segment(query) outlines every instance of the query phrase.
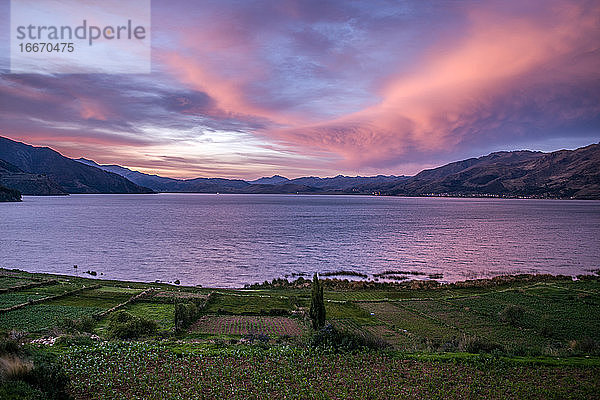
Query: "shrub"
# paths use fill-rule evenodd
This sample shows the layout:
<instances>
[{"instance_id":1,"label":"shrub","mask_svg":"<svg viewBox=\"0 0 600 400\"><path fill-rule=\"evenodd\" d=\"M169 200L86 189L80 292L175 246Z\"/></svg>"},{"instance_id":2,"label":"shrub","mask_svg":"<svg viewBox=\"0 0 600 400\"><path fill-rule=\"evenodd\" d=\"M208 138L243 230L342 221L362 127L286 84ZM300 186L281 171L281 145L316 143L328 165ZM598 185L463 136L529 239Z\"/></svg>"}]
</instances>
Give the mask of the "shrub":
<instances>
[{"instance_id":1,"label":"shrub","mask_svg":"<svg viewBox=\"0 0 600 400\"><path fill-rule=\"evenodd\" d=\"M269 335L263 334L259 334L252 333L244 335L244 339L245 339L252 343L256 341L260 342L261 343L268 343L270 339Z\"/></svg>"},{"instance_id":2,"label":"shrub","mask_svg":"<svg viewBox=\"0 0 600 400\"><path fill-rule=\"evenodd\" d=\"M584 354L588 355L591 354L595 355L600 353L600 343L592 338L590 337L585 337L580 340L574 340L569 343L569 346L575 354Z\"/></svg>"},{"instance_id":3,"label":"shrub","mask_svg":"<svg viewBox=\"0 0 600 400\"><path fill-rule=\"evenodd\" d=\"M11 381L0 384L0 399L23 400L45 400L46 398L42 391L33 387L22 381Z\"/></svg>"},{"instance_id":4,"label":"shrub","mask_svg":"<svg viewBox=\"0 0 600 400\"><path fill-rule=\"evenodd\" d=\"M33 363L34 367L27 376L24 381L39 389L45 393L47 399L54 400L66 400L71 398L66 391L69 384L70 380L63 367L56 359L55 355L43 352L33 354Z\"/></svg>"},{"instance_id":5,"label":"shrub","mask_svg":"<svg viewBox=\"0 0 600 400\"><path fill-rule=\"evenodd\" d=\"M540 322L540 326L539 330L541 335L548 338L551 337L554 333L555 329L551 319L549 315L545 315L541 318Z\"/></svg>"},{"instance_id":6,"label":"shrub","mask_svg":"<svg viewBox=\"0 0 600 400\"><path fill-rule=\"evenodd\" d=\"M267 314L271 316L285 316L290 314L289 310L284 309L280 308L273 308L269 310Z\"/></svg>"},{"instance_id":7,"label":"shrub","mask_svg":"<svg viewBox=\"0 0 600 400\"><path fill-rule=\"evenodd\" d=\"M311 321L313 329L316 330L322 328L325 324L326 314L323 296L323 286L320 284L317 273L315 273L313 279L311 293L311 300L309 314Z\"/></svg>"},{"instance_id":8,"label":"shrub","mask_svg":"<svg viewBox=\"0 0 600 400\"><path fill-rule=\"evenodd\" d=\"M175 321L175 327L176 331L180 331L187 328L194 322L198 319L199 313L199 309L195 303L192 302L188 303L175 303L175 312L174 317Z\"/></svg>"},{"instance_id":9,"label":"shrub","mask_svg":"<svg viewBox=\"0 0 600 400\"><path fill-rule=\"evenodd\" d=\"M95 320L90 316L86 315L81 318L77 319L66 319L61 322L60 327L68 332L81 332L92 333L95 326Z\"/></svg>"},{"instance_id":10,"label":"shrub","mask_svg":"<svg viewBox=\"0 0 600 400\"><path fill-rule=\"evenodd\" d=\"M71 398L66 391L69 383L69 379L61 364L56 359L54 355L37 350L24 351L19 347L15 354L6 354L0 358L0 375L2 383L0 387L0 399L27 399L66 400Z\"/></svg>"},{"instance_id":11,"label":"shrub","mask_svg":"<svg viewBox=\"0 0 600 400\"><path fill-rule=\"evenodd\" d=\"M509 324L516 327L521 325L525 314L525 310L522 306L516 305L508 305L501 311L499 316L501 321Z\"/></svg>"},{"instance_id":12,"label":"shrub","mask_svg":"<svg viewBox=\"0 0 600 400\"><path fill-rule=\"evenodd\" d=\"M0 340L0 357L1 355L12 354L16 354L20 353L20 348L17 342L17 341L7 338L3 338L1 339Z\"/></svg>"},{"instance_id":13,"label":"shrub","mask_svg":"<svg viewBox=\"0 0 600 400\"><path fill-rule=\"evenodd\" d=\"M350 332L338 330L332 324L328 324L311 337L310 345L315 348L323 351L336 352L347 352L365 349L381 350L390 347L386 342L378 338L371 336L365 336Z\"/></svg>"},{"instance_id":14,"label":"shrub","mask_svg":"<svg viewBox=\"0 0 600 400\"><path fill-rule=\"evenodd\" d=\"M56 339L55 344L65 346L90 346L95 344L96 342L92 337L88 335L78 334L72 335L62 335Z\"/></svg>"},{"instance_id":15,"label":"shrub","mask_svg":"<svg viewBox=\"0 0 600 400\"><path fill-rule=\"evenodd\" d=\"M157 324L155 321L142 318L133 315L125 311L121 310L114 313L109 319L108 332L109 336L113 338L124 339L134 339L143 336L155 334L157 329Z\"/></svg>"},{"instance_id":16,"label":"shrub","mask_svg":"<svg viewBox=\"0 0 600 400\"><path fill-rule=\"evenodd\" d=\"M459 342L458 347L460 351L471 353L481 353L483 352L488 353L494 351L502 351L502 347L498 344L490 341L484 338L473 336L463 336Z\"/></svg>"}]
</instances>

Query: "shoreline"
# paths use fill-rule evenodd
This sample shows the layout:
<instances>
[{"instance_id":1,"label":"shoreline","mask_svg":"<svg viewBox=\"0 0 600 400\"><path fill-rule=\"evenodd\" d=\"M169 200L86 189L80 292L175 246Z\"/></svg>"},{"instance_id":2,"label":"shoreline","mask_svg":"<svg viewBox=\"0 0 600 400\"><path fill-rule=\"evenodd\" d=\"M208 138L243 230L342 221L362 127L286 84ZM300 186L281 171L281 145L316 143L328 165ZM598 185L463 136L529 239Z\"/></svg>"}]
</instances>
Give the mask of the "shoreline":
<instances>
[{"instance_id":1,"label":"shoreline","mask_svg":"<svg viewBox=\"0 0 600 400\"><path fill-rule=\"evenodd\" d=\"M309 192L287 193L245 193L241 192L235 193L209 192L155 192L153 193L73 193L40 195L22 195L23 198L28 197L39 197L43 198L52 197L86 196L101 195L114 195L118 196L122 195L141 196L151 195L152 196L164 194L171 195L211 195L215 196L244 195L273 196L337 196L370 197L397 198L406 198L410 199L431 198L464 199L517 200L550 200L573 201L583 201L587 202L594 201L600 201L600 198L551 197L541 197L516 195L512 196L504 195L479 194L467 195L452 195L442 194L420 195L408 195L386 194L333 192L325 192L319 193Z\"/></svg>"},{"instance_id":2,"label":"shoreline","mask_svg":"<svg viewBox=\"0 0 600 400\"><path fill-rule=\"evenodd\" d=\"M503 274L485 278L466 279L461 281L445 282L434 279L409 279L398 281L378 281L370 279L349 279L338 277L345 275L331 273L319 274L320 281L324 282L325 287L350 290L378 289L421 290L434 290L441 289L478 287L483 288L504 285L519 282L572 281L600 279L600 269L586 270L587 273L574 276L568 275L541 273L535 273ZM150 281L104 278L84 272L80 275L38 272L32 272L17 268L0 267L0 277L15 274L23 273L31 275L37 278L43 277L68 279L72 278L107 284L114 283L121 283L151 285L164 285L175 288L218 290L247 291L267 289L300 289L308 287L312 277L309 273L297 276L292 281L286 277L274 278L270 281L258 282L250 284L245 284L241 287L228 287L180 284L175 281L166 281L158 280Z\"/></svg>"}]
</instances>

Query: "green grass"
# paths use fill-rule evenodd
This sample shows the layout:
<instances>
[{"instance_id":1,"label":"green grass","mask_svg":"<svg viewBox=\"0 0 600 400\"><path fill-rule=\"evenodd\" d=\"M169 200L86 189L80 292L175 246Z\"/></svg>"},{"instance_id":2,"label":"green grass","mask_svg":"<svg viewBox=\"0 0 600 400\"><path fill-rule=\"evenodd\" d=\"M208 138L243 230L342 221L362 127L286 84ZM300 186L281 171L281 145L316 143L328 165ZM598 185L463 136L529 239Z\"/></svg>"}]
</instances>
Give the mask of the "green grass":
<instances>
[{"instance_id":1,"label":"green grass","mask_svg":"<svg viewBox=\"0 0 600 400\"><path fill-rule=\"evenodd\" d=\"M350 302L339 303L335 302L325 302L326 316L329 319L347 319L361 325L377 324L377 320L373 317L372 317L368 311L354 303Z\"/></svg>"},{"instance_id":2,"label":"green grass","mask_svg":"<svg viewBox=\"0 0 600 400\"><path fill-rule=\"evenodd\" d=\"M407 308L401 306L401 302L397 304L383 303L360 303L360 307L368 312L372 312L377 320L392 327L394 330L405 331L408 335L413 336L420 340L426 340L428 339L440 342L454 339L460 336L460 332L454 328L425 315L420 314Z\"/></svg>"},{"instance_id":3,"label":"green grass","mask_svg":"<svg viewBox=\"0 0 600 400\"><path fill-rule=\"evenodd\" d=\"M478 297L450 300L451 303L463 309L467 308L481 315L485 316L496 325L500 325L499 314L507 307L514 305L520 306L526 311L518 327L531 331L532 335L540 335L563 341L581 339L587 337L598 337L600 330L600 318L589 318L600 313L600 296L589 294L579 294L573 291L567 291L545 287L539 287L521 292L517 291L510 291L499 293L492 293Z\"/></svg>"},{"instance_id":4,"label":"green grass","mask_svg":"<svg viewBox=\"0 0 600 400\"><path fill-rule=\"evenodd\" d=\"M0 289L16 287L28 284L33 282L32 280L22 279L24 278L18 277L4 276L0 276Z\"/></svg>"},{"instance_id":5,"label":"green grass","mask_svg":"<svg viewBox=\"0 0 600 400\"><path fill-rule=\"evenodd\" d=\"M50 305L71 306L75 306L94 307L98 308L109 309L117 305L126 301L134 295L141 292L140 290L123 290L119 288L101 287L102 288L82 291L72 295L64 297L45 303Z\"/></svg>"},{"instance_id":6,"label":"green grass","mask_svg":"<svg viewBox=\"0 0 600 400\"><path fill-rule=\"evenodd\" d=\"M256 295L231 295L215 294L212 298L205 310L206 313L213 313L246 314L265 314L274 309L280 309L292 311L295 307L290 298L272 297L268 297Z\"/></svg>"},{"instance_id":7,"label":"green grass","mask_svg":"<svg viewBox=\"0 0 600 400\"><path fill-rule=\"evenodd\" d=\"M600 338L600 318L592 317L600 314L600 283L596 281L522 281L490 287L442 287L434 289L381 288L354 290L325 290L326 306L327 318L366 334L378 336L400 350L455 351L463 339L476 340L498 346L508 354L565 356L600 353L600 343L593 344ZM0 306L18 304L32 298L55 295L87 285L102 284L102 288L85 291L41 304L50 307L68 307L65 309L106 310L149 287L156 287L161 291L160 295L126 307L133 314L156 320L162 334L172 331L174 309L171 297L203 296L213 293L210 301L202 313L210 315L267 315L274 310L294 313L294 317L302 319L302 313L308 311L311 290L294 288L245 290L180 287L170 285L94 280L43 275L35 275L36 279L59 279L59 284L0 295ZM54 322L35 323L35 316L24 317L31 311L22 311L22 317L7 316L0 326L10 329L13 322L18 329L39 329L40 325L49 326ZM521 307L524 311L523 317L514 326L502 320L499 315L508 307ZM105 321L99 321L95 332L103 334ZM24 273L17 278L28 279L34 277ZM17 322L23 317L28 323Z\"/></svg>"},{"instance_id":8,"label":"green grass","mask_svg":"<svg viewBox=\"0 0 600 400\"><path fill-rule=\"evenodd\" d=\"M46 286L42 286L28 289L18 292L20 293L37 294L41 294L49 296L53 296L61 294L78 289L82 287L82 285L74 282L66 282L62 281L57 284Z\"/></svg>"},{"instance_id":9,"label":"green grass","mask_svg":"<svg viewBox=\"0 0 600 400\"><path fill-rule=\"evenodd\" d=\"M20 304L26 303L30 300L35 300L47 297L46 295L38 294L32 294L22 293L16 292L18 293L0 293L0 309L6 308Z\"/></svg>"},{"instance_id":10,"label":"green grass","mask_svg":"<svg viewBox=\"0 0 600 400\"><path fill-rule=\"evenodd\" d=\"M71 306L63 306L40 304L26 306L23 308L5 313L0 315L0 328L8 330L17 330L31 332L35 332L58 325L65 319L74 319L79 318L85 315L92 315L103 310L102 308Z\"/></svg>"},{"instance_id":11,"label":"green grass","mask_svg":"<svg viewBox=\"0 0 600 400\"><path fill-rule=\"evenodd\" d=\"M174 322L174 312L175 308L174 304L143 302L137 302L126 306L125 310L136 316L154 320L157 322L159 332L164 332L173 331L175 327Z\"/></svg>"},{"instance_id":12,"label":"green grass","mask_svg":"<svg viewBox=\"0 0 600 400\"><path fill-rule=\"evenodd\" d=\"M102 288L85 291L0 315L0 329L30 331L35 336L45 329L59 325L66 318L74 319L104 311L153 286L165 294L127 305L125 311L158 322L160 338L168 338L173 330L174 310L173 296L185 298L185 292L202 296L213 293L200 321L184 334L170 337L176 341L116 342L99 343L90 347L74 344L70 346L57 345L50 349L59 354L73 381L72 389L76 399L107 399L140 398L148 399L253 398L321 399L454 398L599 398L600 344L600 281L580 281L516 282L508 285L487 287L445 287L427 290L396 289L325 290L327 319L340 329L368 337L380 338L393 345L393 351L323 354L309 349L307 337L300 335L282 345L228 345L229 340L242 338L241 332L251 331L275 333L276 324L269 319L287 321L288 317L266 317L273 310L286 310L303 327L310 300L310 289L230 290L95 280L21 273L17 278L59 279L59 284L0 295L0 306L23 303L28 299L54 295L94 284L101 284ZM524 310L522 317L514 324L501 320L500 315L508 306ZM103 336L107 317L97 323L95 332ZM460 352L467 348L482 355Z\"/></svg>"},{"instance_id":13,"label":"green grass","mask_svg":"<svg viewBox=\"0 0 600 400\"><path fill-rule=\"evenodd\" d=\"M484 339L491 343L500 345L507 349L528 348L532 352L541 353L545 347L549 345L549 340L541 336L535 331L510 326L500 321L498 315L489 315L477 312L471 309L455 304L458 301L427 300L423 301L411 301L401 303L404 307L424 315L440 323L451 327L460 334L458 338L464 335Z\"/></svg>"}]
</instances>

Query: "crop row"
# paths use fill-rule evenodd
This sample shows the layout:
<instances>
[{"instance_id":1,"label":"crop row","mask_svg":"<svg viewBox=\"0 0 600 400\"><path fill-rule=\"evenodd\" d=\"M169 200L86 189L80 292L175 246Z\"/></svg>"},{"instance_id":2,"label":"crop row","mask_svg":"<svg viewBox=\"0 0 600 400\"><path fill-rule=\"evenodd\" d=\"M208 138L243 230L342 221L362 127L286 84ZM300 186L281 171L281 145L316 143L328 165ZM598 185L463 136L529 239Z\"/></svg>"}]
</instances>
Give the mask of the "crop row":
<instances>
[{"instance_id":1,"label":"crop row","mask_svg":"<svg viewBox=\"0 0 600 400\"><path fill-rule=\"evenodd\" d=\"M260 334L274 336L281 336L285 335L294 336L302 335L302 329L297 320L291 318L283 317L253 316L203 316L192 328L192 330L203 333L218 334L232 334L236 335L255 334Z\"/></svg>"},{"instance_id":2,"label":"crop row","mask_svg":"<svg viewBox=\"0 0 600 400\"><path fill-rule=\"evenodd\" d=\"M6 276L0 276L0 289L9 289L9 288L22 286L28 284L32 282L31 280L20 278L22 277Z\"/></svg>"},{"instance_id":3,"label":"crop row","mask_svg":"<svg viewBox=\"0 0 600 400\"><path fill-rule=\"evenodd\" d=\"M359 305L364 309L369 312L378 320L390 325L396 330L405 331L411 335L416 335L422 338L438 340L448 340L459 336L459 332L452 327L421 314L403 307L399 304L395 305L388 303L360 303Z\"/></svg>"},{"instance_id":4,"label":"crop row","mask_svg":"<svg viewBox=\"0 0 600 400\"><path fill-rule=\"evenodd\" d=\"M0 293L0 309L8 308L16 305L26 303L32 300L38 300L47 296L41 294L11 293Z\"/></svg>"},{"instance_id":5,"label":"crop row","mask_svg":"<svg viewBox=\"0 0 600 400\"><path fill-rule=\"evenodd\" d=\"M29 306L5 313L0 316L0 328L10 330L12 329L33 332L54 326L66 319L77 319L87 315L91 316L103 310L95 307L84 307L62 306L39 304L35 304Z\"/></svg>"}]
</instances>

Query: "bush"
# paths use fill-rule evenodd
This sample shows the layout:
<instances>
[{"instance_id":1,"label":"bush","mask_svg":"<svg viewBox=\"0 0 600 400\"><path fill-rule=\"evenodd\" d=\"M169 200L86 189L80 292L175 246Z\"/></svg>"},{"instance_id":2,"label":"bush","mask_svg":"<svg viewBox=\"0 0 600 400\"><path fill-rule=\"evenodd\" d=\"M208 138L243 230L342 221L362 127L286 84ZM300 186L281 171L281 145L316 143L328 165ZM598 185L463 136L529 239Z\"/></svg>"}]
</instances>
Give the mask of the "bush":
<instances>
[{"instance_id":1,"label":"bush","mask_svg":"<svg viewBox=\"0 0 600 400\"><path fill-rule=\"evenodd\" d=\"M189 302L191 303L176 303L175 308L175 312L174 316L175 320L175 327L176 331L180 331L185 329L198 319L199 309L195 303Z\"/></svg>"},{"instance_id":2,"label":"bush","mask_svg":"<svg viewBox=\"0 0 600 400\"><path fill-rule=\"evenodd\" d=\"M499 316L501 321L509 324L516 327L521 325L525 314L525 310L522 306L516 305L508 305L501 311Z\"/></svg>"},{"instance_id":3,"label":"bush","mask_svg":"<svg viewBox=\"0 0 600 400\"><path fill-rule=\"evenodd\" d=\"M133 315L125 311L121 310L114 313L109 319L108 332L109 337L121 339L133 339L143 336L155 334L157 330L157 325L156 321L142 318Z\"/></svg>"},{"instance_id":4,"label":"bush","mask_svg":"<svg viewBox=\"0 0 600 400\"><path fill-rule=\"evenodd\" d=\"M555 329L551 319L549 315L545 315L541 318L539 326L539 331L542 336L548 338L553 336Z\"/></svg>"},{"instance_id":5,"label":"bush","mask_svg":"<svg viewBox=\"0 0 600 400\"><path fill-rule=\"evenodd\" d=\"M71 398L66 391L70 380L63 368L54 355L36 350L23 351L19 348L17 352L21 355L5 355L0 358L0 374L1 378L0 399L24 399L66 400Z\"/></svg>"},{"instance_id":6,"label":"bush","mask_svg":"<svg viewBox=\"0 0 600 400\"><path fill-rule=\"evenodd\" d=\"M351 332L343 331L336 329L332 324L328 324L311 337L310 345L315 348L323 351L334 352L347 352L365 349L381 350L390 346L384 341L375 337L359 335Z\"/></svg>"},{"instance_id":7,"label":"bush","mask_svg":"<svg viewBox=\"0 0 600 400\"><path fill-rule=\"evenodd\" d=\"M574 340L569 343L570 348L575 354L582 355L593 355L600 354L600 343L592 338L590 337L585 337L580 340Z\"/></svg>"},{"instance_id":8,"label":"bush","mask_svg":"<svg viewBox=\"0 0 600 400\"><path fill-rule=\"evenodd\" d=\"M45 400L46 398L42 391L33 387L22 381L11 381L0 384L0 399L23 400Z\"/></svg>"},{"instance_id":9,"label":"bush","mask_svg":"<svg viewBox=\"0 0 600 400\"><path fill-rule=\"evenodd\" d=\"M17 342L14 340L7 338L4 338L0 339L0 356L8 354L19 354L20 352L20 348Z\"/></svg>"},{"instance_id":10,"label":"bush","mask_svg":"<svg viewBox=\"0 0 600 400\"><path fill-rule=\"evenodd\" d=\"M75 334L71 335L62 335L56 339L55 344L63 346L90 346L95 344L97 342L91 336L82 334Z\"/></svg>"},{"instance_id":11,"label":"bush","mask_svg":"<svg viewBox=\"0 0 600 400\"><path fill-rule=\"evenodd\" d=\"M463 336L459 342L458 347L460 351L471 353L487 353L495 351L502 351L502 347L498 344L490 341L486 339L474 336Z\"/></svg>"},{"instance_id":12,"label":"bush","mask_svg":"<svg viewBox=\"0 0 600 400\"><path fill-rule=\"evenodd\" d=\"M268 343L270 339L270 337L269 336L264 334L259 334L252 333L244 335L244 339L245 339L252 343L256 341L260 342L261 343Z\"/></svg>"},{"instance_id":13,"label":"bush","mask_svg":"<svg viewBox=\"0 0 600 400\"><path fill-rule=\"evenodd\" d=\"M70 380L63 367L56 359L55 355L43 352L33 354L33 359L34 367L24 381L41 390L46 394L46 398L52 400L64 400L72 398L65 392L69 384Z\"/></svg>"},{"instance_id":14,"label":"bush","mask_svg":"<svg viewBox=\"0 0 600 400\"><path fill-rule=\"evenodd\" d=\"M279 308L273 308L269 310L267 314L271 316L283 316L290 315L290 311L285 309Z\"/></svg>"},{"instance_id":15,"label":"bush","mask_svg":"<svg viewBox=\"0 0 600 400\"><path fill-rule=\"evenodd\" d=\"M68 332L81 332L92 333L95 326L95 320L90 316L85 315L81 318L77 319L67 319L63 320L60 326L63 329Z\"/></svg>"}]
</instances>

